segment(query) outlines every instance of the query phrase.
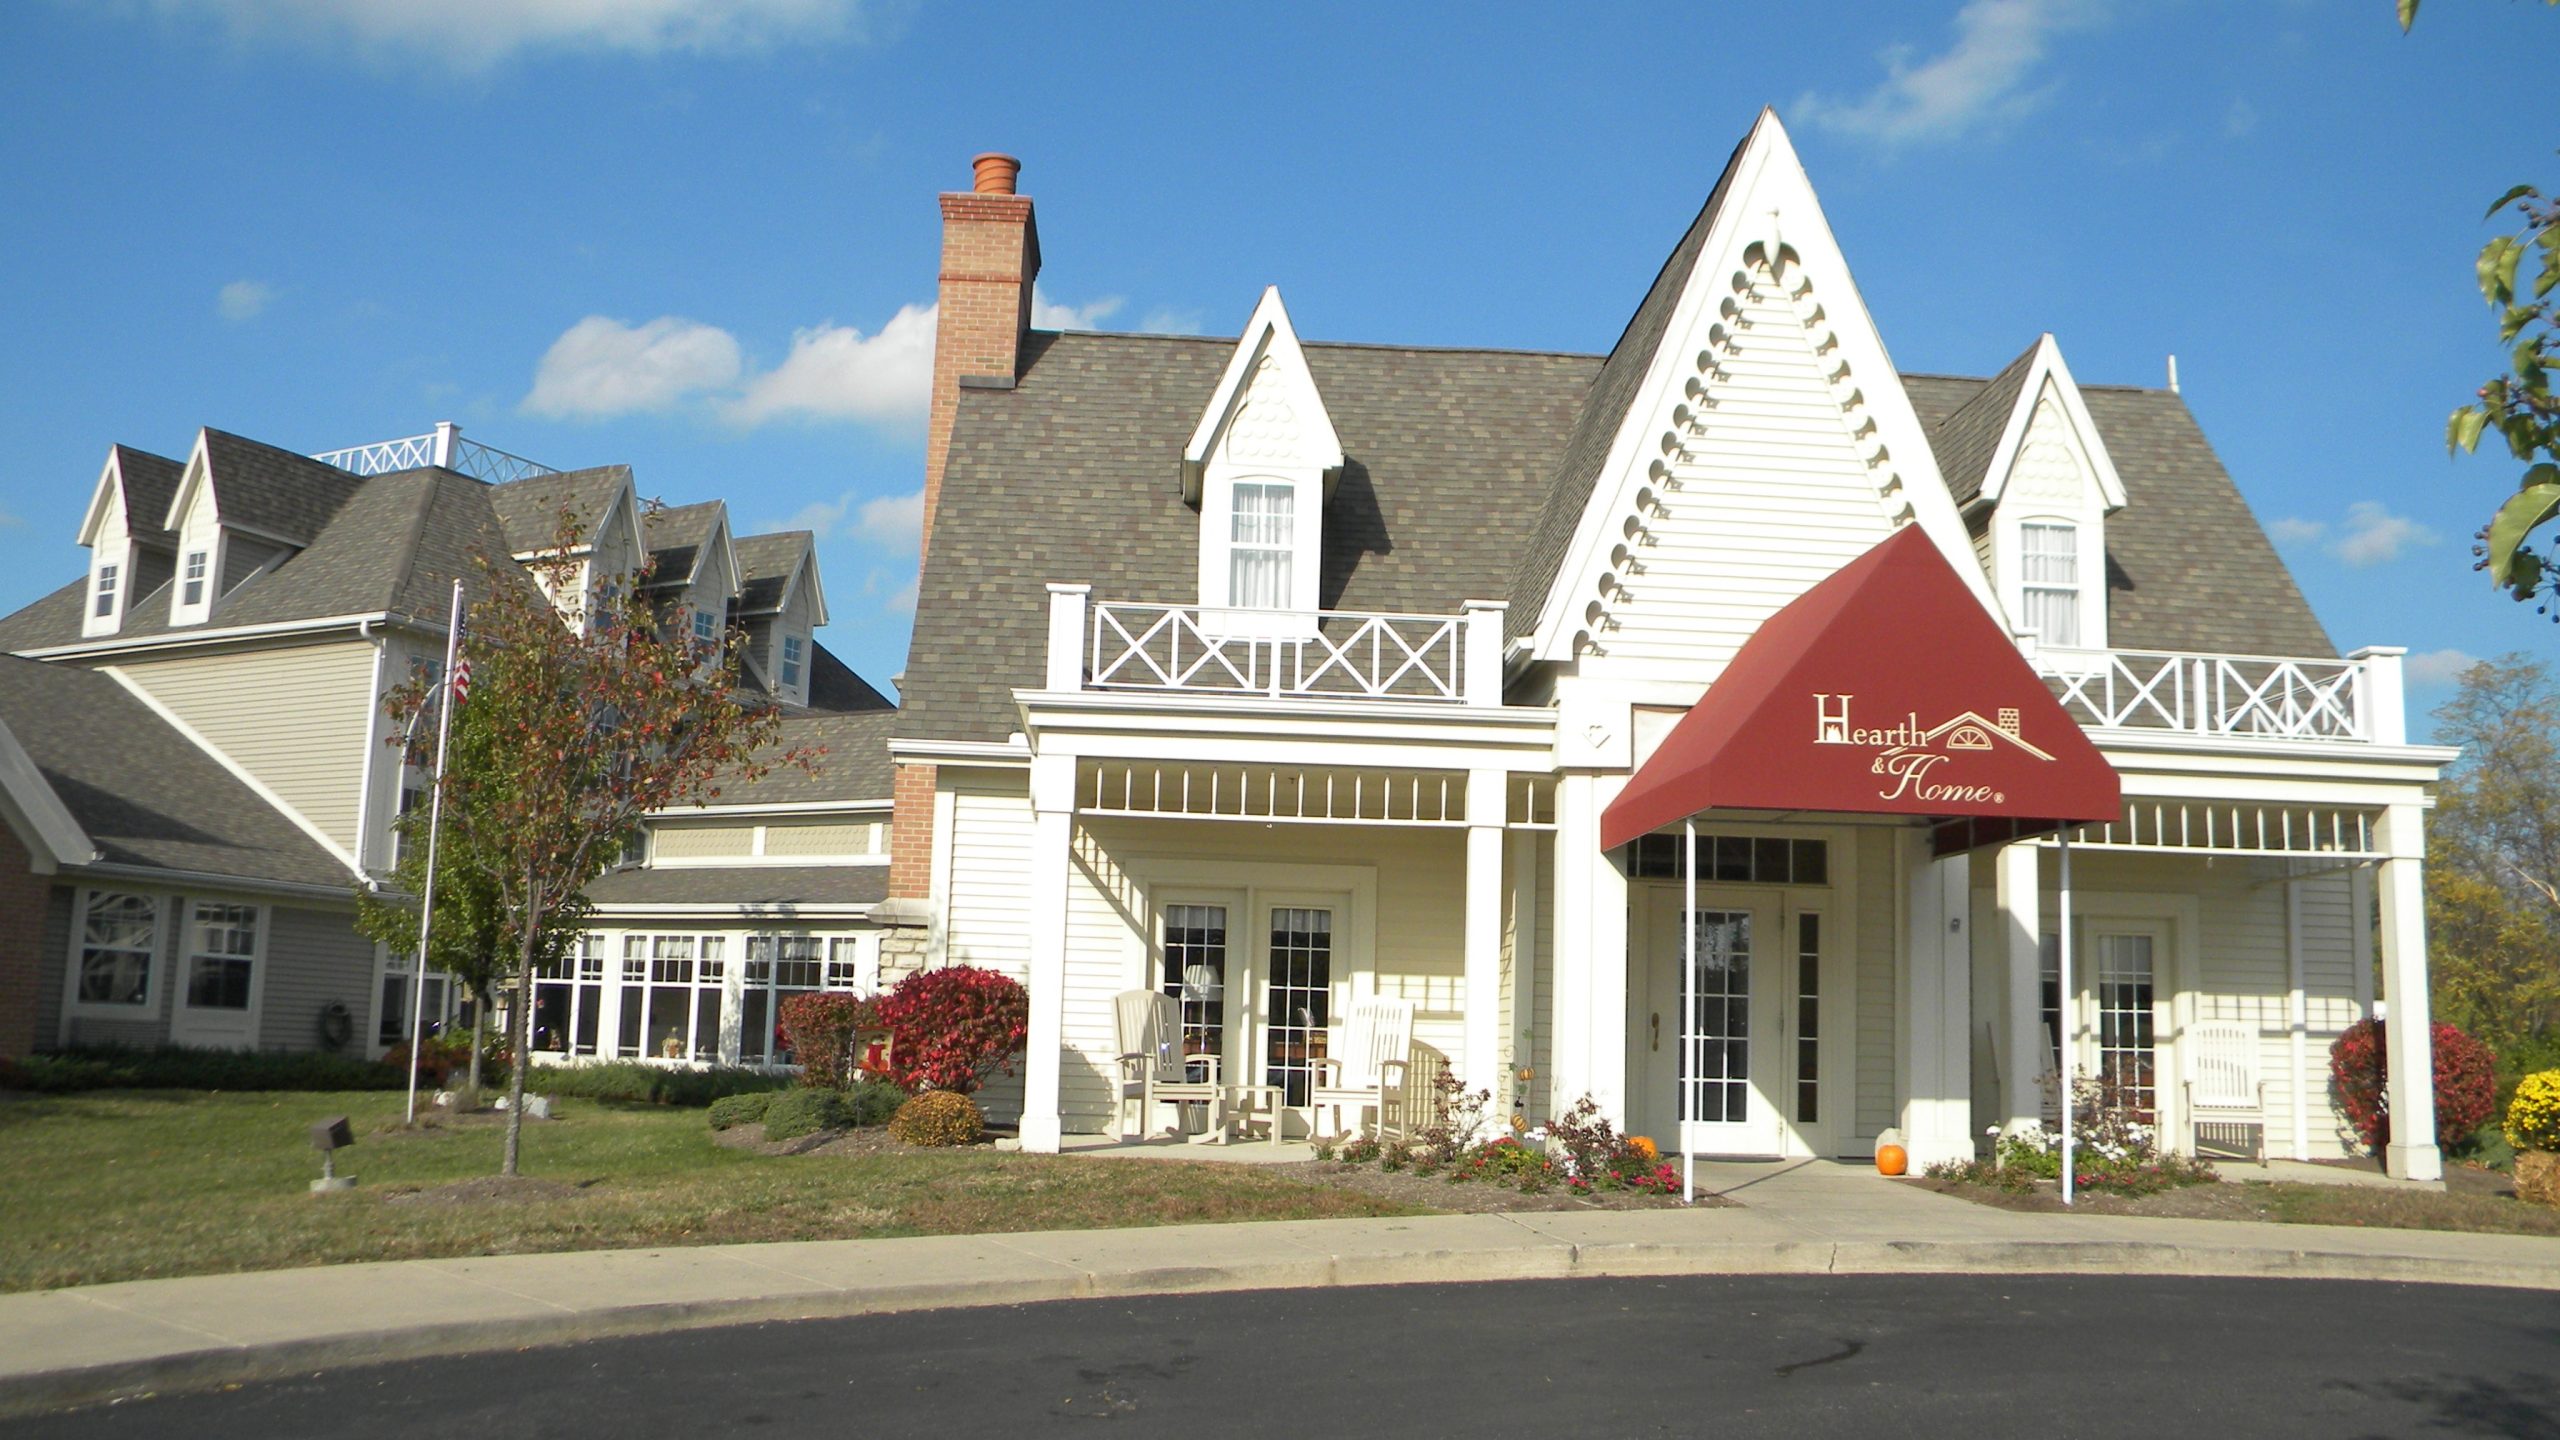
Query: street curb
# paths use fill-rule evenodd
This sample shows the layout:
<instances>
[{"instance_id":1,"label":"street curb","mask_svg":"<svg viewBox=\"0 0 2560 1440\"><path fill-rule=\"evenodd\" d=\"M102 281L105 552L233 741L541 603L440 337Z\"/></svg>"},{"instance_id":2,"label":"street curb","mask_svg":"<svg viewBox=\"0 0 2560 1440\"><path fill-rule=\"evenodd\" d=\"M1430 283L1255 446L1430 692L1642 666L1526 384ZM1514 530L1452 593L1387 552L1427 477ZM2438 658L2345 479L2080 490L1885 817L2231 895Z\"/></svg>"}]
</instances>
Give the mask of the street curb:
<instances>
[{"instance_id":1,"label":"street curb","mask_svg":"<svg viewBox=\"0 0 2560 1440\"><path fill-rule=\"evenodd\" d=\"M1533 1279L1731 1275L1901 1275L1988 1274L2280 1279L2459 1285L2560 1291L2560 1263L2498 1262L2415 1255L2377 1255L2282 1246L2188 1246L2137 1241L2032 1241L1572 1242L1546 1240L1516 1247L1347 1256L1295 1241L1306 1255L1221 1266L1074 1267L1055 1277L846 1288L783 1296L641 1304L547 1317L380 1328L327 1337L250 1345L220 1344L141 1359L0 1379L0 1418L380 1363L542 1347L723 1326L1110 1297Z\"/></svg>"}]
</instances>

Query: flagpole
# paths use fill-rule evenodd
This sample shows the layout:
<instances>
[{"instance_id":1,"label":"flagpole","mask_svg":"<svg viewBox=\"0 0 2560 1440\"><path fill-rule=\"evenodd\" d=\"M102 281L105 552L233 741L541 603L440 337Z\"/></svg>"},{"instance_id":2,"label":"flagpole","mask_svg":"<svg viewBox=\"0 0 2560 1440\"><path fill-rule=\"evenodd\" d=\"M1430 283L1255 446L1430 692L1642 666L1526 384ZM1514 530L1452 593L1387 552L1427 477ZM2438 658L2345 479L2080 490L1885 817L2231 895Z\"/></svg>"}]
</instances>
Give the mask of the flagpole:
<instances>
[{"instance_id":1,"label":"flagpole","mask_svg":"<svg viewBox=\"0 0 2560 1440\"><path fill-rule=\"evenodd\" d=\"M437 846L453 697L452 685L462 624L463 586L458 578L453 586L443 666L433 692L440 702L435 765L432 783L425 877L419 918L417 955L413 975L412 1049L407 1088L406 1122L414 1126L416 1117L417 1077L423 1043L423 1003L437 868Z\"/></svg>"}]
</instances>

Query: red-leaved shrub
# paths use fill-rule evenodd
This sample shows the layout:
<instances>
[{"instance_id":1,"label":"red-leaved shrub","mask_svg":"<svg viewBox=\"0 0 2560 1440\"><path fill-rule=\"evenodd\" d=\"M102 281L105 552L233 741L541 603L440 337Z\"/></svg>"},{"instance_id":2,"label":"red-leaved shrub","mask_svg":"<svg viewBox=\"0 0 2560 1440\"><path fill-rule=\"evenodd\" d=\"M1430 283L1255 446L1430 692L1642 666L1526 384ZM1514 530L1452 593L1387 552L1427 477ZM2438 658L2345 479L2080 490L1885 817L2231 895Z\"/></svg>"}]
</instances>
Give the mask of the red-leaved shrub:
<instances>
[{"instance_id":1,"label":"red-leaved shrub","mask_svg":"<svg viewBox=\"0 0 2560 1440\"><path fill-rule=\"evenodd\" d=\"M2488 1048L2452 1024L2435 1022L2431 1038L2438 1144L2452 1145L2468 1138L2492 1117L2496 1103L2495 1056ZM2390 1138L2384 1021L2367 1019L2350 1026L2331 1046L2330 1068L2338 1100L2356 1134L2369 1147L2379 1150Z\"/></svg>"},{"instance_id":2,"label":"red-leaved shrub","mask_svg":"<svg viewBox=\"0 0 2560 1440\"><path fill-rule=\"evenodd\" d=\"M860 1079L864 1050L858 1040L863 1032L882 1029L875 1000L844 993L822 992L791 995L780 1006L781 1029L795 1059L802 1067L802 1085L847 1090Z\"/></svg>"},{"instance_id":3,"label":"red-leaved shrub","mask_svg":"<svg viewBox=\"0 0 2560 1440\"><path fill-rule=\"evenodd\" d=\"M878 1015L894 1037L890 1055L891 1078L905 1089L974 1092L999 1068L1010 1075L1014 1057L1022 1051L1027 1036L1028 996L1021 983L989 970L968 965L914 972L877 1001Z\"/></svg>"}]
</instances>

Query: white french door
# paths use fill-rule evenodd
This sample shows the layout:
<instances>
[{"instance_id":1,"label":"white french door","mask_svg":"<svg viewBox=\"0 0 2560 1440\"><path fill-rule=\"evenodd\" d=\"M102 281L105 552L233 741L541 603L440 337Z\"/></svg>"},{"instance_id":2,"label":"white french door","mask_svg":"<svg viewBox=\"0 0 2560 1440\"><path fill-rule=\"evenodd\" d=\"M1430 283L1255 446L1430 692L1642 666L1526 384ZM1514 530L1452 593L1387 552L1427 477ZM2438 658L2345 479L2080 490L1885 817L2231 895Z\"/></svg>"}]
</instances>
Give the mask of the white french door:
<instances>
[{"instance_id":1,"label":"white french door","mask_svg":"<svg viewBox=\"0 0 2560 1440\"><path fill-rule=\"evenodd\" d=\"M1672 886L1652 889L1649 904L1647 984L1635 1042L1649 1102L1643 1122L1677 1137L1678 1148L1700 1154L1775 1156L1794 1151L1785 1119L1794 1096L1795 1059L1784 1019L1798 970L1789 952L1784 906L1775 892L1701 886L1698 900L1693 975L1684 982L1683 968L1692 958L1683 930L1684 896Z\"/></svg>"},{"instance_id":2,"label":"white french door","mask_svg":"<svg viewBox=\"0 0 2560 1440\"><path fill-rule=\"evenodd\" d=\"M1280 1085L1286 1103L1304 1103L1315 1061L1323 1058L1347 979L1342 948L1346 897L1325 893L1166 890L1156 898L1154 986L1175 997L1181 1017L1183 1055L1218 1057L1220 1079L1229 1084ZM1193 1066L1190 1078L1203 1078L1206 1066Z\"/></svg>"}]
</instances>

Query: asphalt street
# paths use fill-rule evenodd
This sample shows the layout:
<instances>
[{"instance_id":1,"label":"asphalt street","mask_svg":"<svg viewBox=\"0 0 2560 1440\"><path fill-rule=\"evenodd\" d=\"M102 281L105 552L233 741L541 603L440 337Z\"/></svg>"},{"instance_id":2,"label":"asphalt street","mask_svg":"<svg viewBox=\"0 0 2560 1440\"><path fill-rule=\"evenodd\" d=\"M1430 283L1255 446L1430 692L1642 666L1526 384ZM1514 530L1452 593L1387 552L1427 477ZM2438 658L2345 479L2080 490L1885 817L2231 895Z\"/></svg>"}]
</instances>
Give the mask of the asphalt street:
<instances>
[{"instance_id":1,"label":"asphalt street","mask_svg":"<svg viewBox=\"0 0 2560 1440\"><path fill-rule=\"evenodd\" d=\"M2058 1277L1898 1277L1583 1280L1270 1292L1073 1302L703 1330L501 1354L347 1369L213 1393L144 1399L0 1426L7 1437L185 1436L203 1437L690 1437L752 1434L969 1437L1106 1431L1149 1436L1823 1436L2317 1436L2560 1436L2560 1293L2342 1282Z\"/></svg>"}]
</instances>

